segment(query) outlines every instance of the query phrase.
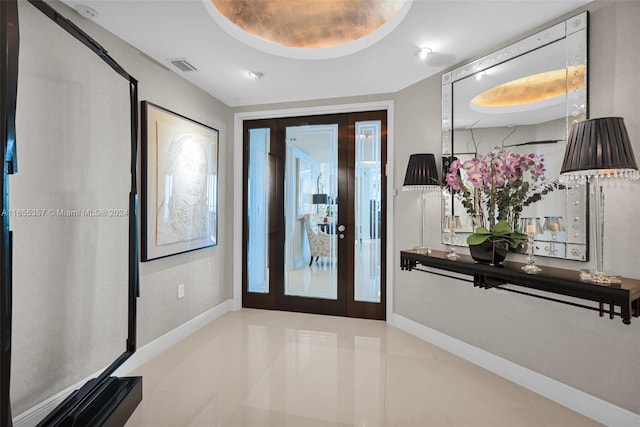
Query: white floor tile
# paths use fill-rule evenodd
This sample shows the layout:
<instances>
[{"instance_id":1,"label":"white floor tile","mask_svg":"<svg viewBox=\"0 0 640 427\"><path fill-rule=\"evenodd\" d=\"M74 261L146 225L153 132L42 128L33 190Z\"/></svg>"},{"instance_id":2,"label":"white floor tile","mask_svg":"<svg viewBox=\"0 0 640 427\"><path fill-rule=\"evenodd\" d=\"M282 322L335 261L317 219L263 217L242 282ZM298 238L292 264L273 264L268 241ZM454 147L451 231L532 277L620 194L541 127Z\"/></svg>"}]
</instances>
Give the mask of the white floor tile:
<instances>
[{"instance_id":1,"label":"white floor tile","mask_svg":"<svg viewBox=\"0 0 640 427\"><path fill-rule=\"evenodd\" d=\"M380 321L273 311L243 310L226 314L141 367L131 375L143 375L143 400L128 422L126 427L193 426L276 426L281 427L338 426L595 426L599 424L566 408Z\"/></svg>"}]
</instances>

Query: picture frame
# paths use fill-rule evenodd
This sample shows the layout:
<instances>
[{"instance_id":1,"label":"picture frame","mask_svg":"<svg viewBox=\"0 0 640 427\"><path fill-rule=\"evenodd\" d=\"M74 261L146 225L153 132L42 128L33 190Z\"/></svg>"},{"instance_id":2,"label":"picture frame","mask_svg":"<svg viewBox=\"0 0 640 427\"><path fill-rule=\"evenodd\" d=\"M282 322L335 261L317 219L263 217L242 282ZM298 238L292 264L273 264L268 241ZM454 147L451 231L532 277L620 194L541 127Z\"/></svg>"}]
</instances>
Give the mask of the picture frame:
<instances>
[{"instance_id":1,"label":"picture frame","mask_svg":"<svg viewBox=\"0 0 640 427\"><path fill-rule=\"evenodd\" d=\"M219 131L213 128L147 101L141 101L142 172L141 261L147 261L218 245L217 225L218 209L218 165Z\"/></svg>"},{"instance_id":2,"label":"picture frame","mask_svg":"<svg viewBox=\"0 0 640 427\"><path fill-rule=\"evenodd\" d=\"M296 170L297 204L297 216L300 217L311 212L313 187L313 181L312 177L313 171L313 167L311 163L299 157L296 160Z\"/></svg>"}]
</instances>

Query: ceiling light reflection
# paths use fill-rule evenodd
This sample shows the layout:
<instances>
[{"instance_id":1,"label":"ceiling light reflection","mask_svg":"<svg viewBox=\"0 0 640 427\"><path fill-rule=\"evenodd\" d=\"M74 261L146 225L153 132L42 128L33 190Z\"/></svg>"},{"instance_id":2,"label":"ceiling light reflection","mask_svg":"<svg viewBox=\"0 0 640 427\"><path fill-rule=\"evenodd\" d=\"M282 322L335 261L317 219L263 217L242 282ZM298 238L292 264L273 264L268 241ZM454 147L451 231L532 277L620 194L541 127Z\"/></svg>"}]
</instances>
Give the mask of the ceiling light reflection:
<instances>
[{"instance_id":1,"label":"ceiling light reflection","mask_svg":"<svg viewBox=\"0 0 640 427\"><path fill-rule=\"evenodd\" d=\"M530 104L550 99L585 87L585 65L580 65L564 69L554 70L525 77L499 85L483 92L471 100L471 104L486 107L509 107Z\"/></svg>"}]
</instances>

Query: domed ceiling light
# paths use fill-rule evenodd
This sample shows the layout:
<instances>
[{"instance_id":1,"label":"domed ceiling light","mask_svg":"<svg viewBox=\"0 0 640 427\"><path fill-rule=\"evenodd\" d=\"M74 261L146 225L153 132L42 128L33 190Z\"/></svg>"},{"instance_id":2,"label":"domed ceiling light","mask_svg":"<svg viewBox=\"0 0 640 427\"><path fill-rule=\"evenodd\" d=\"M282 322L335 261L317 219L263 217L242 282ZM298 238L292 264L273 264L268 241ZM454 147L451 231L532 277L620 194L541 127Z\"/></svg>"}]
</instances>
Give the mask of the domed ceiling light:
<instances>
[{"instance_id":1,"label":"domed ceiling light","mask_svg":"<svg viewBox=\"0 0 640 427\"><path fill-rule=\"evenodd\" d=\"M481 93L471 100L472 105L484 107L509 107L533 104L564 95L568 92L585 87L585 65L572 67L545 72L517 79L494 87Z\"/></svg>"},{"instance_id":2,"label":"domed ceiling light","mask_svg":"<svg viewBox=\"0 0 640 427\"><path fill-rule=\"evenodd\" d=\"M364 40L375 33L382 33L369 44L360 43L359 50L386 36L406 15L412 0L315 0L271 0L267 1L245 0L204 0L208 10L220 25L232 35L245 43L263 50L265 41L290 50L307 51L329 50ZM282 50L269 53L295 57L300 55ZM238 29L254 37L251 41L238 34ZM337 57L348 53L337 52L330 56L322 55L316 57ZM378 31L384 27L391 27L384 31ZM229 24L237 28L230 28Z\"/></svg>"}]
</instances>

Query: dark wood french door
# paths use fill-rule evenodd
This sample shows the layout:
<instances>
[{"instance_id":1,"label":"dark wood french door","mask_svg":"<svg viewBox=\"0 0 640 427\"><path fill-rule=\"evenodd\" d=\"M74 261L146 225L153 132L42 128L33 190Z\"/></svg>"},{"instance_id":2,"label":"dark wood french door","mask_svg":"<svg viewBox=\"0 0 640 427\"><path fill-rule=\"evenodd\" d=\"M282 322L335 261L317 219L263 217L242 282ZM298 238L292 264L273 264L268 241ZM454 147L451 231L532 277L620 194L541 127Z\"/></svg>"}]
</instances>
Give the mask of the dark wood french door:
<instances>
[{"instance_id":1,"label":"dark wood french door","mask_svg":"<svg viewBox=\"0 0 640 427\"><path fill-rule=\"evenodd\" d=\"M385 222L387 116L386 111L365 112L244 121L243 278L243 307L261 308L378 319L384 319L386 311L386 262L385 257L386 237Z\"/></svg>"}]
</instances>

